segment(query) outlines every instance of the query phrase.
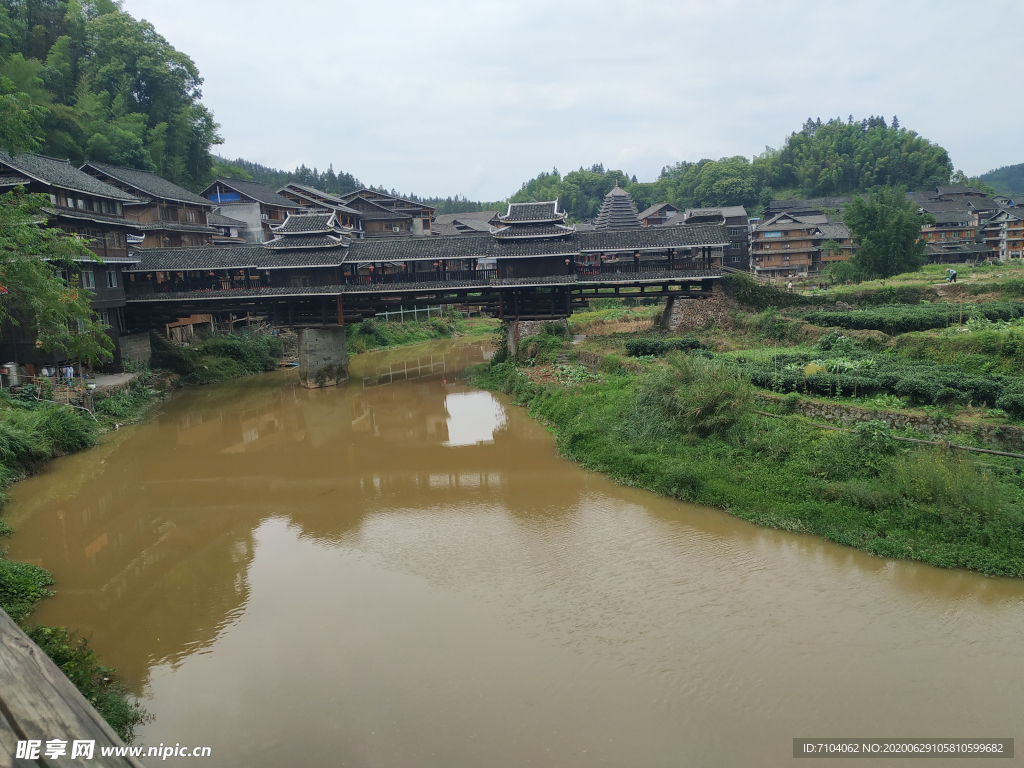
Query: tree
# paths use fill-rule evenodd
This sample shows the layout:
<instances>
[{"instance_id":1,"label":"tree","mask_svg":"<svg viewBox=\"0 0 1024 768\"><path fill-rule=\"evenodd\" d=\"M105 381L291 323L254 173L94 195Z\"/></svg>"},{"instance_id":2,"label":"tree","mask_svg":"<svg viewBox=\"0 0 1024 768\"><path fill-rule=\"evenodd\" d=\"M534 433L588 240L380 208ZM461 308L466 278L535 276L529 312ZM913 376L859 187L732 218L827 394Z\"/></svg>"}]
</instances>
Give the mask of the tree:
<instances>
[{"instance_id":1,"label":"tree","mask_svg":"<svg viewBox=\"0 0 1024 768\"><path fill-rule=\"evenodd\" d=\"M860 273L868 279L886 277L919 269L925 262L925 243L921 238L921 225L935 221L931 216L921 214L918 206L906 197L906 188L902 186L883 186L866 198L857 197L845 207L844 220L858 249L852 260Z\"/></svg>"},{"instance_id":2,"label":"tree","mask_svg":"<svg viewBox=\"0 0 1024 768\"><path fill-rule=\"evenodd\" d=\"M50 204L48 195L27 194L22 187L0 196L0 330L22 322L30 323L39 345L46 350L64 350L71 358L93 363L112 357L113 345L91 308L88 293L75 287L76 282L61 277L60 270L69 278L79 272L78 263L83 257L99 261L82 242L58 229L46 227L44 207ZM0 148L13 154L23 149L34 148L38 142L33 132L37 125L38 112L25 94L9 93L0 98ZM9 89L10 81L2 82L4 90Z\"/></svg>"}]
</instances>

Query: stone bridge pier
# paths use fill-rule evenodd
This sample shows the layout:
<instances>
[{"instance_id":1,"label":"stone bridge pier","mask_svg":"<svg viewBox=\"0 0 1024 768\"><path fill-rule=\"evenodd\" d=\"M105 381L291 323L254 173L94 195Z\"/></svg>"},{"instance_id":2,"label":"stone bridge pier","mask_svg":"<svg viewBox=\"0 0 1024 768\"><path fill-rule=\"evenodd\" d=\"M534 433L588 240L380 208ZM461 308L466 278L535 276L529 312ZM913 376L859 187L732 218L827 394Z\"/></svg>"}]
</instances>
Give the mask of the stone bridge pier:
<instances>
[{"instance_id":1,"label":"stone bridge pier","mask_svg":"<svg viewBox=\"0 0 1024 768\"><path fill-rule=\"evenodd\" d=\"M302 329L299 334L299 377L301 385L308 388L318 388L337 385L346 382L349 376L346 333L343 325Z\"/></svg>"}]
</instances>

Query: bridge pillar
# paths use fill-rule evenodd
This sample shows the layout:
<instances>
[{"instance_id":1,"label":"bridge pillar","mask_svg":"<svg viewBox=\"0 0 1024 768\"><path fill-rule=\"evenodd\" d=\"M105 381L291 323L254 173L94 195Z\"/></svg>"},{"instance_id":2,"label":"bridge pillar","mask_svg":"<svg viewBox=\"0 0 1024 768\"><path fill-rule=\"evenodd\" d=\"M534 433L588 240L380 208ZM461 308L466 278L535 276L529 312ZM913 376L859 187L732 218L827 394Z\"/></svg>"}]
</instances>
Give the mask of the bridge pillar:
<instances>
[{"instance_id":1,"label":"bridge pillar","mask_svg":"<svg viewBox=\"0 0 1024 768\"><path fill-rule=\"evenodd\" d=\"M299 377L301 385L308 388L317 388L341 384L348 380L349 373L348 368L346 335L344 326L329 326L329 327L301 329L299 336Z\"/></svg>"}]
</instances>

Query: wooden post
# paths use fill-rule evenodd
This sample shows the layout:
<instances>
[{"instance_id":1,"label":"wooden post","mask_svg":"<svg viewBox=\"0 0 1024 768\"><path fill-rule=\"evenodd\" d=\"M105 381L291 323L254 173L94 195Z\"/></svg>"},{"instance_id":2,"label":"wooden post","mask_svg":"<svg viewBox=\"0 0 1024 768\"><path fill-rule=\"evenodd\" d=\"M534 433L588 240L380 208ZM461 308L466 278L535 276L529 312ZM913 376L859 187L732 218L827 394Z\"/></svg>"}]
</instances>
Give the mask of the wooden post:
<instances>
[{"instance_id":1,"label":"wooden post","mask_svg":"<svg viewBox=\"0 0 1024 768\"><path fill-rule=\"evenodd\" d=\"M336 304L338 324L340 326L344 326L344 319L343 312L342 299L339 294L336 298Z\"/></svg>"}]
</instances>

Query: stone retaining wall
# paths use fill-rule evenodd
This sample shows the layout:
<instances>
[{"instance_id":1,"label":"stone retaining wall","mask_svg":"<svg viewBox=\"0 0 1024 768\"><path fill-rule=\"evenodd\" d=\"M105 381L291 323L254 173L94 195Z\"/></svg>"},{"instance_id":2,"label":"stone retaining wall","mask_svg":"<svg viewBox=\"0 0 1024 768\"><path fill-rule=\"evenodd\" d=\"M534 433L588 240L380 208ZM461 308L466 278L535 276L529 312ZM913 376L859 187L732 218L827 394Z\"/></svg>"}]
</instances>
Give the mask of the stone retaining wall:
<instances>
[{"instance_id":1,"label":"stone retaining wall","mask_svg":"<svg viewBox=\"0 0 1024 768\"><path fill-rule=\"evenodd\" d=\"M662 321L666 330L671 332L692 330L721 324L727 317L733 306L720 285L716 283L707 297L697 298L680 298L670 294L667 302Z\"/></svg>"}]
</instances>

